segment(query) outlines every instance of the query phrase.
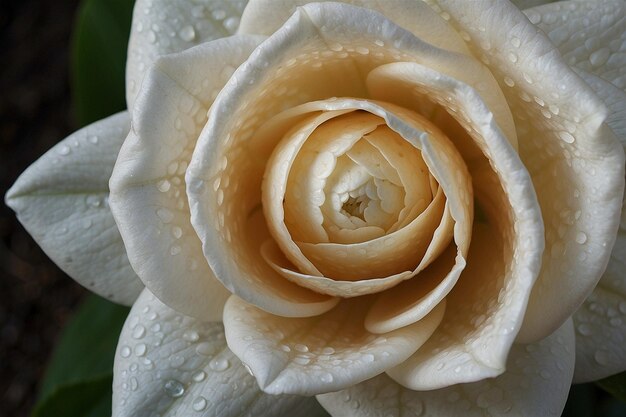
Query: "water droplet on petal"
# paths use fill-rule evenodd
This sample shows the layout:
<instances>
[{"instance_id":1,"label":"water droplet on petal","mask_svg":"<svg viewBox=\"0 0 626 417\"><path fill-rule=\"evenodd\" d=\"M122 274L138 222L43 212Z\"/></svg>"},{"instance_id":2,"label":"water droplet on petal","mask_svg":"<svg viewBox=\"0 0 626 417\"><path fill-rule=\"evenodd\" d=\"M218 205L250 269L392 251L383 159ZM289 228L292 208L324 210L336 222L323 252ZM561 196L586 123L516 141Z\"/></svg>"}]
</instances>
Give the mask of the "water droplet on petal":
<instances>
[{"instance_id":1,"label":"water droplet on petal","mask_svg":"<svg viewBox=\"0 0 626 417\"><path fill-rule=\"evenodd\" d=\"M217 358L210 362L210 369L214 371L220 372L226 370L230 366L230 362L227 359L223 358Z\"/></svg>"},{"instance_id":2,"label":"water droplet on petal","mask_svg":"<svg viewBox=\"0 0 626 417\"><path fill-rule=\"evenodd\" d=\"M120 355L124 358L128 358L130 356L131 352L131 351L130 347L126 346L123 346L120 351Z\"/></svg>"},{"instance_id":3,"label":"water droplet on petal","mask_svg":"<svg viewBox=\"0 0 626 417\"><path fill-rule=\"evenodd\" d=\"M186 26L185 26L179 31L179 35L182 40L189 42L194 40L196 36L195 30L192 26L188 25Z\"/></svg>"},{"instance_id":4,"label":"water droplet on petal","mask_svg":"<svg viewBox=\"0 0 626 417\"><path fill-rule=\"evenodd\" d=\"M320 380L324 383L332 383L334 379L333 375L329 373L325 373L320 376Z\"/></svg>"},{"instance_id":5,"label":"water droplet on petal","mask_svg":"<svg viewBox=\"0 0 626 417\"><path fill-rule=\"evenodd\" d=\"M164 387L165 393L174 398L178 398L182 396L184 394L185 390L185 389L182 383L176 380L168 380L164 385Z\"/></svg>"},{"instance_id":6,"label":"water droplet on petal","mask_svg":"<svg viewBox=\"0 0 626 417\"><path fill-rule=\"evenodd\" d=\"M132 337L136 339L141 339L145 334L146 330L144 326L140 325L139 325L135 327L132 333Z\"/></svg>"},{"instance_id":7,"label":"water droplet on petal","mask_svg":"<svg viewBox=\"0 0 626 417\"><path fill-rule=\"evenodd\" d=\"M203 381L206 377L206 373L204 371L200 371L198 372L192 376L192 378L195 382L199 382Z\"/></svg>"},{"instance_id":8,"label":"water droplet on petal","mask_svg":"<svg viewBox=\"0 0 626 417\"><path fill-rule=\"evenodd\" d=\"M207 406L207 401L204 397L200 396L193 401L192 408L196 411L200 411L204 410Z\"/></svg>"}]
</instances>

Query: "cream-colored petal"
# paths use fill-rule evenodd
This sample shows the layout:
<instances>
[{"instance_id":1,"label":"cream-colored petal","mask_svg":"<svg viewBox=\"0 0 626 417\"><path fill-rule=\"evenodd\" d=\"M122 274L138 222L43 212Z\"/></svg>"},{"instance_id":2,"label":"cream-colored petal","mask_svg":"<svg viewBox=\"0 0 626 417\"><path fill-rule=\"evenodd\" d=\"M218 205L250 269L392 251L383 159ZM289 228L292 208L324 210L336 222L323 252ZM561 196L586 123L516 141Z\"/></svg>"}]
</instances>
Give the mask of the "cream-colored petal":
<instances>
[{"instance_id":1,"label":"cream-colored petal","mask_svg":"<svg viewBox=\"0 0 626 417\"><path fill-rule=\"evenodd\" d=\"M113 417L147 417L157 415L168 417L187 415L202 417L237 417L246 415L264 417L290 417L300 413L309 416L323 416L324 412L314 399L287 395L267 395L260 390L256 382L237 358L227 347L222 324L217 322L200 321L181 314L163 304L146 288L134 305L123 327L115 356L113 390Z\"/></svg>"},{"instance_id":2,"label":"cream-colored petal","mask_svg":"<svg viewBox=\"0 0 626 417\"><path fill-rule=\"evenodd\" d=\"M337 117L343 112L324 112L295 127L291 134L278 144L267 163L268 168L263 183L263 208L270 231L289 260L304 272L315 275L321 275L316 266L303 254L288 230L288 225L293 229L295 238L316 241L329 241L326 233L321 228L323 217L318 205L311 201L310 176L317 177L308 172L298 172L312 165L298 164L294 165L300 152L306 145L310 136L312 141L318 142L325 139L325 134L341 137L348 148L363 135L375 129L383 120L370 114L346 115L349 119ZM318 228L314 228L313 224L317 224Z\"/></svg>"},{"instance_id":3,"label":"cream-colored petal","mask_svg":"<svg viewBox=\"0 0 626 417\"><path fill-rule=\"evenodd\" d=\"M206 121L207 110L214 96L232 75L223 68L239 65L259 43L258 38L236 36L219 40L196 47L175 55L159 58L147 76L132 117L132 129L121 150L111 178L111 208L122 233L131 264L146 286L165 303L189 315L207 320L219 320L224 302L229 294L214 277L202 254L201 243L191 225L189 207L186 195L184 176L197 138ZM196 82L195 87L191 86L189 82Z\"/></svg>"},{"instance_id":4,"label":"cream-colored petal","mask_svg":"<svg viewBox=\"0 0 626 417\"><path fill-rule=\"evenodd\" d=\"M313 102L294 108L283 114L264 131L260 138L271 137L281 130L281 124L289 124L290 118L298 118L303 112L324 111L331 112L340 109L365 110L385 119L390 128L400 133L416 147L424 149L426 162L438 172L434 176L442 179L445 188L440 188L438 202L442 210L443 205L441 190L448 193L449 198L456 206L456 218L459 222L456 232L456 240L461 246L454 270L438 293L437 302L433 302L430 308L434 307L450 290L465 265L464 259L469 241L468 224L471 228L471 213L466 212L472 208L465 203L471 201L471 186L465 183L462 177L450 178L443 166L455 161L455 152L449 149L436 151L430 147L435 141L429 142L431 145L426 145L429 135L425 136L415 129L422 128L405 123L411 121L410 116L405 110L400 110L396 107L386 105L382 107L375 103L361 100L341 99ZM288 270L289 266L273 248L267 246L264 256L273 268L286 278L308 288L314 288L323 293L350 297L384 290L404 279L409 278L423 269L443 250L450 240L452 233L451 217L446 214L444 221L435 231L436 235L427 251L428 257L424 257L416 269L392 275L386 278L354 281L352 286L326 278L311 276ZM369 269L372 259L361 252L362 246L370 243L366 241L364 244L346 245L344 250L352 250L352 256L339 257L342 263L359 261L366 262ZM460 165L456 175L465 169ZM437 146L446 146L444 141ZM441 162L440 158L445 159L446 163ZM299 247L306 247L301 242Z\"/></svg>"},{"instance_id":5,"label":"cream-colored petal","mask_svg":"<svg viewBox=\"0 0 626 417\"><path fill-rule=\"evenodd\" d=\"M396 24L410 31L416 36L440 48L461 53L468 53L467 48L459 34L447 25L445 21L420 1L404 0L385 1L375 0L344 0L341 2L376 11L382 14ZM270 35L283 25L286 20L295 12L297 7L317 1L305 0L251 0L246 8L242 16L238 33Z\"/></svg>"},{"instance_id":6,"label":"cream-colored petal","mask_svg":"<svg viewBox=\"0 0 626 417\"><path fill-rule=\"evenodd\" d=\"M499 81L514 116L519 136L520 155L532 178L541 208L545 226L546 248L542 262L542 268L530 298L524 324L519 335L521 341L537 340L552 332L573 313L593 289L606 265L617 228L624 184L624 156L620 146L606 125L607 110L605 105L569 66L549 39L541 32L516 8L508 2L472 2L472 8L466 3L429 0L429 4L450 16L450 24L468 33L470 47L486 64Z\"/></svg>"},{"instance_id":7,"label":"cream-colored petal","mask_svg":"<svg viewBox=\"0 0 626 417\"><path fill-rule=\"evenodd\" d=\"M60 268L82 285L113 302L131 305L144 287L129 264L123 242L108 205L109 193L108 181L120 148L130 128L128 112L123 112L90 125L74 133L51 149L25 171L6 194L5 201L16 213L20 221L46 253Z\"/></svg>"},{"instance_id":8,"label":"cream-colored petal","mask_svg":"<svg viewBox=\"0 0 626 417\"><path fill-rule=\"evenodd\" d=\"M626 4L620 0L596 0L591 2L587 1L570 1L544 5L524 11L531 22L545 32L561 53L564 59L569 65L597 75L614 84L622 90L626 89L626 42L623 37L626 30Z\"/></svg>"},{"instance_id":9,"label":"cream-colored petal","mask_svg":"<svg viewBox=\"0 0 626 417\"><path fill-rule=\"evenodd\" d=\"M309 4L299 9L284 25L254 51L249 60L241 66L216 100L210 119L199 140L187 174L192 212L192 221L204 245L206 257L223 283L247 301L260 306L261 300L255 300L256 295L263 292L265 277L260 277L254 269L259 260L258 247L251 251L243 248L250 235L245 232L245 221L260 201L260 185L265 163L276 142L260 144L255 139L255 132L267 120L284 109L314 100L337 96L366 97L363 75L377 66L402 59L416 61L443 71L451 68L470 84L481 83L492 102L502 104L495 81L484 67L471 58L439 49L425 43L374 12L341 4ZM515 134L511 119L506 117L506 104L495 107L501 113L502 125L510 126L512 134L506 136L514 141ZM462 204L450 201L449 208L453 218L464 217ZM224 225L209 224L206 219L217 219L224 216ZM428 164L434 175L441 176L436 164ZM261 307L268 311L275 308L276 303L268 302ZM469 233L468 222L463 221L465 233ZM228 186L222 187L224 178L228 178Z\"/></svg>"},{"instance_id":10,"label":"cream-colored petal","mask_svg":"<svg viewBox=\"0 0 626 417\"><path fill-rule=\"evenodd\" d=\"M512 225L499 227L494 225L493 216L489 216L490 224L475 222L467 265L461 277L446 298L448 307L443 321L427 343L403 364L389 371L389 375L404 386L417 390L432 390L460 383L473 382L500 375L505 371L506 360L523 318L525 304L532 285L532 274L526 275L526 280L520 279L524 274L512 274L508 266L512 264L511 258L524 249L513 252L506 236L511 231ZM430 294L418 287L407 289L405 299L411 300L408 290L412 290L419 305L423 302L427 307L433 303L428 298ZM405 325L405 316L401 315L388 322L391 326L396 320ZM420 309L415 307L409 312L419 317ZM426 300L418 299L422 293L427 293ZM436 267L437 262L430 267Z\"/></svg>"},{"instance_id":11,"label":"cream-colored petal","mask_svg":"<svg viewBox=\"0 0 626 417\"><path fill-rule=\"evenodd\" d=\"M574 377L575 382L584 382L596 380L626 370L626 301L626 278L624 274L624 264L626 257L626 202L623 202L620 229L606 270L593 292L573 316L577 332L576 343L576 367ZM611 111L607 122L620 139L623 145L626 145L626 93L607 81L583 71L581 75L585 80L603 99Z\"/></svg>"},{"instance_id":12,"label":"cream-colored petal","mask_svg":"<svg viewBox=\"0 0 626 417\"><path fill-rule=\"evenodd\" d=\"M298 272L296 268L288 261L273 240L268 240L261 246L261 252L265 261L277 272L283 277L305 288L308 288L319 293L326 294L337 297L351 298L384 291L411 277L411 273L408 271L402 272L382 278L366 279L354 281L349 281L337 280L322 276L310 275Z\"/></svg>"},{"instance_id":13,"label":"cream-colored petal","mask_svg":"<svg viewBox=\"0 0 626 417\"><path fill-rule=\"evenodd\" d=\"M191 2L183 0L137 0L135 3L128 50L126 70L126 90L127 108L133 109L135 100L139 92L145 75L152 64L161 56L182 51L196 45L220 38L232 35L237 31L242 13L248 0L225 0L217 2L212 0L202 0Z\"/></svg>"},{"instance_id":14,"label":"cream-colored petal","mask_svg":"<svg viewBox=\"0 0 626 417\"><path fill-rule=\"evenodd\" d=\"M413 391L401 386L385 375L382 375L342 391L317 396L318 400L333 417L349 416L370 417L386 416L407 417L419 416L430 417L461 417L504 416L517 417L540 416L560 416L568 396L574 365L574 334L570 320L564 325L546 339L530 345L514 345L508 359L506 372L498 377L468 384L460 384L441 389L429 391Z\"/></svg>"},{"instance_id":15,"label":"cream-colored petal","mask_svg":"<svg viewBox=\"0 0 626 417\"><path fill-rule=\"evenodd\" d=\"M477 92L466 84L417 64L405 63L384 65L371 72L368 78L368 86L373 96L387 101L416 102L418 97L425 96L446 109L469 134L450 137L460 150L470 148L464 141L472 141L479 152L465 152L476 195L476 201L487 213L491 223L502 230L505 245L510 248L504 256L507 269L500 270L496 276L476 276L485 285L493 285L506 274L506 280L517 282L509 288L508 298L514 297L514 301L508 306L501 305L497 327L504 325L513 327L502 339L497 352L491 352L502 366L506 353L521 322L528 297L539 268L543 246L541 216L530 178L514 149L508 143L495 121L490 110ZM412 280L382 294L369 313L367 321L368 329L378 331L397 328L417 320L450 291L461 271L457 267L450 271L440 265L430 271L426 281ZM500 330L494 330L489 337L495 337ZM475 258L474 262L485 262Z\"/></svg>"},{"instance_id":16,"label":"cream-colored petal","mask_svg":"<svg viewBox=\"0 0 626 417\"><path fill-rule=\"evenodd\" d=\"M264 391L273 394L290 393L304 395L313 395L343 389L379 374L403 361L425 342L441 321L445 310L445 303L440 304L432 313L423 320L405 328L377 336L366 331L362 324L362 318L370 302L368 298L343 301L334 309L319 317L294 319L274 316L248 304L234 295L226 304L224 316L225 331L229 348L247 365Z\"/></svg>"}]
</instances>

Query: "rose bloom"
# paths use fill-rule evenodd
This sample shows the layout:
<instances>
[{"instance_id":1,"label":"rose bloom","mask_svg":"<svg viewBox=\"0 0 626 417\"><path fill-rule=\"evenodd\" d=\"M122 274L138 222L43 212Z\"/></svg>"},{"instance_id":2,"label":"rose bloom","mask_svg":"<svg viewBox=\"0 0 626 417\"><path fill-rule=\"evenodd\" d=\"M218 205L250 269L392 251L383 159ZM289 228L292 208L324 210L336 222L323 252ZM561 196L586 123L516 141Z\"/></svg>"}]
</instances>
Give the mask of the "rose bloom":
<instances>
[{"instance_id":1,"label":"rose bloom","mask_svg":"<svg viewBox=\"0 0 626 417\"><path fill-rule=\"evenodd\" d=\"M623 277L626 241L620 221L624 184L624 154L619 140L626 141L626 3L619 1L568 1L519 10L532 2L484 1L352 1L345 3L308 3L304 0L199 1L137 0L126 68L128 110L78 131L53 148L23 174L5 197L24 225L57 264L80 283L115 302L134 305L120 337L114 365L113 416L283 416L304 415L379 416L560 415L571 383L595 380L626 369L626 281Z\"/></svg>"}]
</instances>

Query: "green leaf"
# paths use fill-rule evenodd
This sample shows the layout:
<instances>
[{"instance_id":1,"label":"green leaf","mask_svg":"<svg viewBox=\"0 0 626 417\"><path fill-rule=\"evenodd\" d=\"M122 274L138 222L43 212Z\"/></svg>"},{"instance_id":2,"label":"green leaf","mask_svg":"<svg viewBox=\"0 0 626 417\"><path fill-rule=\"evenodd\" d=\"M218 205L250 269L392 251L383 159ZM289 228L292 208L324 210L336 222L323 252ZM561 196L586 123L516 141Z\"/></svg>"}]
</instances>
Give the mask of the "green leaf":
<instances>
[{"instance_id":1,"label":"green leaf","mask_svg":"<svg viewBox=\"0 0 626 417\"><path fill-rule=\"evenodd\" d=\"M626 402L626 372L623 372L598 381L595 383L616 398Z\"/></svg>"},{"instance_id":2,"label":"green leaf","mask_svg":"<svg viewBox=\"0 0 626 417\"><path fill-rule=\"evenodd\" d=\"M33 412L31 417L111 417L111 411L112 383L113 375L110 373L100 377L73 384L64 385L56 389L42 401L38 403Z\"/></svg>"},{"instance_id":3,"label":"green leaf","mask_svg":"<svg viewBox=\"0 0 626 417\"><path fill-rule=\"evenodd\" d=\"M40 397L44 403L48 396L60 389L69 386L76 386L85 381L90 381L108 375L112 375L113 362L115 350L121 329L129 311L127 307L119 306L94 295L90 295L81 306L63 332L51 359L41 386Z\"/></svg>"},{"instance_id":4,"label":"green leaf","mask_svg":"<svg viewBox=\"0 0 626 417\"><path fill-rule=\"evenodd\" d=\"M126 108L125 99L125 64L134 0L84 0L79 10L74 31L72 58L72 87L76 118L81 127Z\"/></svg>"}]
</instances>

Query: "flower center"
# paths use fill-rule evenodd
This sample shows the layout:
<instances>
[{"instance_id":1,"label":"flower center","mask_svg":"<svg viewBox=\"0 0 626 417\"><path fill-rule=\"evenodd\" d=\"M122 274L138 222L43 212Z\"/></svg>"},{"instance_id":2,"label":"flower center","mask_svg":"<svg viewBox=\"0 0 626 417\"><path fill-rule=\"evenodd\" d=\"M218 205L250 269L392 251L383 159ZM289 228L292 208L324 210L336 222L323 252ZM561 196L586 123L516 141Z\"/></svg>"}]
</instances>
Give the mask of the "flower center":
<instances>
[{"instance_id":1,"label":"flower center","mask_svg":"<svg viewBox=\"0 0 626 417\"><path fill-rule=\"evenodd\" d=\"M341 198L346 201L343 203L341 213L347 216L355 217L365 222L364 210L368 207L371 200L365 195L360 195L356 196L350 195L345 195Z\"/></svg>"}]
</instances>

